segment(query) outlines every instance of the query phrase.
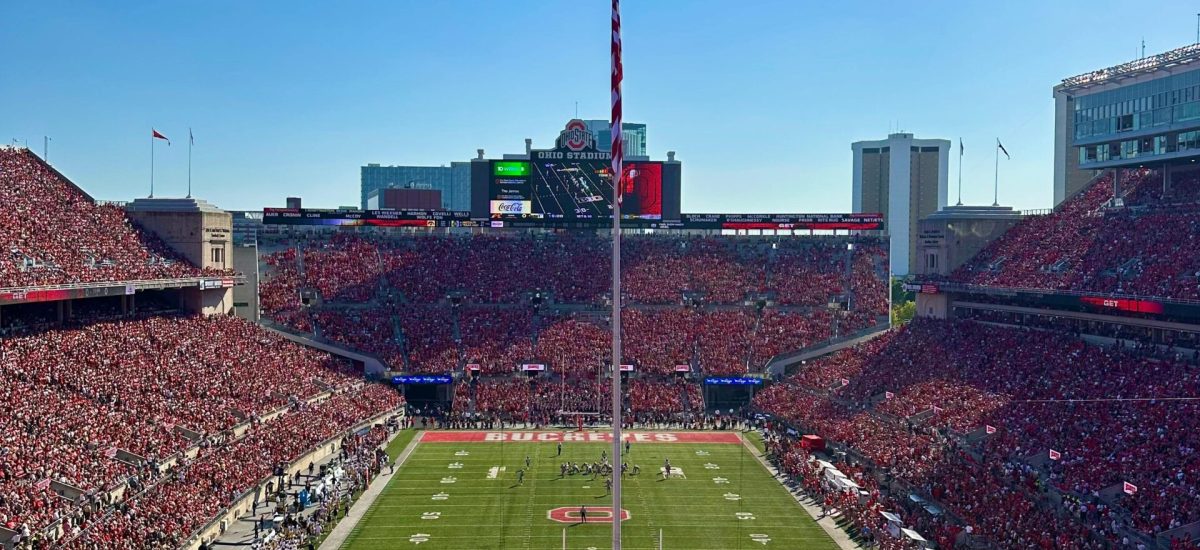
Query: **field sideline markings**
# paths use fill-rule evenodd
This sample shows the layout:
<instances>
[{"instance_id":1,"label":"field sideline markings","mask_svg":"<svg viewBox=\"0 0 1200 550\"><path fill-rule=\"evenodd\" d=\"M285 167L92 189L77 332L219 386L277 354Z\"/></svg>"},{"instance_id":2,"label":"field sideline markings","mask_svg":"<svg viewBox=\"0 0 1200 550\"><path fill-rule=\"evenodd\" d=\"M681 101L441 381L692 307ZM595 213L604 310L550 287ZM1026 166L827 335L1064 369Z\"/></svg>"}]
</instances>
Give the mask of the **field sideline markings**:
<instances>
[{"instance_id":1,"label":"field sideline markings","mask_svg":"<svg viewBox=\"0 0 1200 550\"><path fill-rule=\"evenodd\" d=\"M322 543L320 550L339 550L351 536L355 535L359 528L359 524L370 511L377 498L382 494L395 476L393 473L382 474L378 477L387 477L382 483L378 479L364 491L360 497ZM420 443L424 429L415 434L395 461L395 468L400 469L407 459L413 454Z\"/></svg>"},{"instance_id":2,"label":"field sideline markings","mask_svg":"<svg viewBox=\"0 0 1200 550\"><path fill-rule=\"evenodd\" d=\"M844 531L839 528L831 517L821 518L816 508L802 500L802 493L792 490L779 480L777 472L764 458L758 454L758 449L751 444L748 439L740 434L743 445L766 471L770 474L784 491L790 494L798 505L809 514L817 525L822 528L831 540L842 550L863 550L862 546L852 540Z\"/></svg>"}]
</instances>

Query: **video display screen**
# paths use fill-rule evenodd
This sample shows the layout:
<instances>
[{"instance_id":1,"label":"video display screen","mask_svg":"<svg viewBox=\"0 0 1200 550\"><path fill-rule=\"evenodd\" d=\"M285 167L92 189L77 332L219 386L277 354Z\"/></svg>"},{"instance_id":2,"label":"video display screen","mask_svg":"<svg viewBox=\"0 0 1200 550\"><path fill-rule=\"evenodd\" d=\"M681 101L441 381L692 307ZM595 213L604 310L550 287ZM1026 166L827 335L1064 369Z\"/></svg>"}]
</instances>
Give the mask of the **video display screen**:
<instances>
[{"instance_id":1,"label":"video display screen","mask_svg":"<svg viewBox=\"0 0 1200 550\"><path fill-rule=\"evenodd\" d=\"M612 214L613 180L609 160L557 159L537 159L530 161L492 161L490 173L490 214L492 219L532 219L563 220L609 218ZM623 181L622 219L662 220L662 164L654 162L628 162L624 166L626 176Z\"/></svg>"}]
</instances>

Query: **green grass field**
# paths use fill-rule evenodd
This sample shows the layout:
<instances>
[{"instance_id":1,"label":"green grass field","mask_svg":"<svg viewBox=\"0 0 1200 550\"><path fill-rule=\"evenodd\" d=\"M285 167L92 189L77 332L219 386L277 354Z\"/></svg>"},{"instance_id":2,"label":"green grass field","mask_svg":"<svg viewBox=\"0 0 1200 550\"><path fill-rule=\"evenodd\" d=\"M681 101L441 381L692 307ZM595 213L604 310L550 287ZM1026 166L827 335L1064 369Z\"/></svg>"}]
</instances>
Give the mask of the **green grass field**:
<instances>
[{"instance_id":1,"label":"green grass field","mask_svg":"<svg viewBox=\"0 0 1200 550\"><path fill-rule=\"evenodd\" d=\"M599 461L602 450L612 452L610 443L564 442L562 457L556 456L556 442L427 442L421 442L354 530L343 549L374 550L414 547L425 549L560 549L565 528L568 549L611 548L611 523L558 523L548 518L549 510L568 506L573 514L582 504L592 508L612 505L601 477L576 475L559 478L559 464L564 461ZM623 506L631 515L622 525L624 549L656 549L661 528L664 549L692 550L753 548L836 549L836 545L743 445L724 443L633 443L628 463L641 465L641 475L624 477ZM663 480L659 474L665 457L686 477ZM522 485L517 483L517 471L523 467L527 455L533 461Z\"/></svg>"}]
</instances>

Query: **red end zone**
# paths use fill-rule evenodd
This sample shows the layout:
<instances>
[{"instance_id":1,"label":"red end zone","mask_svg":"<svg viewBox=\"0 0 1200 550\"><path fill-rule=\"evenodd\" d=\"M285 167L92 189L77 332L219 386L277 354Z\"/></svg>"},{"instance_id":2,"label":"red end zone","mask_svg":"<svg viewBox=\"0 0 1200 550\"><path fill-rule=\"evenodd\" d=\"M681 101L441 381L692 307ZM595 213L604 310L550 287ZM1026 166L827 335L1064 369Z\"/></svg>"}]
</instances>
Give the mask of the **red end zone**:
<instances>
[{"instance_id":1,"label":"red end zone","mask_svg":"<svg viewBox=\"0 0 1200 550\"><path fill-rule=\"evenodd\" d=\"M502 432L478 431L425 431L420 439L424 443L502 442L590 442L603 443L612 441L612 434L608 432L540 432L524 431ZM622 434L622 439L637 443L688 443L741 444L738 433L729 432L634 432Z\"/></svg>"}]
</instances>

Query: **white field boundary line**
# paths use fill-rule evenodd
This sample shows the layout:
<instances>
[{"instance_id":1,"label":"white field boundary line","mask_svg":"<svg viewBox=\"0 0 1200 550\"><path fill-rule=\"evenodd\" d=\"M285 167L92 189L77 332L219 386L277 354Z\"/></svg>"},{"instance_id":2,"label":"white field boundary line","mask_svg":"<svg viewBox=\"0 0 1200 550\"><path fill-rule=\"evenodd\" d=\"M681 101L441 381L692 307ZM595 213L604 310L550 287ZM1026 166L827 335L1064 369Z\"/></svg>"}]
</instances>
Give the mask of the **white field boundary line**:
<instances>
[{"instance_id":1,"label":"white field boundary line","mask_svg":"<svg viewBox=\"0 0 1200 550\"><path fill-rule=\"evenodd\" d=\"M849 536L839 528L832 517L820 518L820 509L806 502L803 494L799 491L794 491L780 481L780 486L794 497L797 502L842 550L864 550L862 546L851 540ZM759 455L757 448L752 445L746 437L739 432L743 445L760 464L778 481L778 471Z\"/></svg>"},{"instance_id":2,"label":"white field boundary line","mask_svg":"<svg viewBox=\"0 0 1200 550\"><path fill-rule=\"evenodd\" d=\"M389 468L388 474L381 472L374 483L368 487L320 546L320 550L339 550L355 528L393 478L393 469ZM396 459L395 468L397 471L415 450L420 443L423 430L419 430Z\"/></svg>"}]
</instances>

